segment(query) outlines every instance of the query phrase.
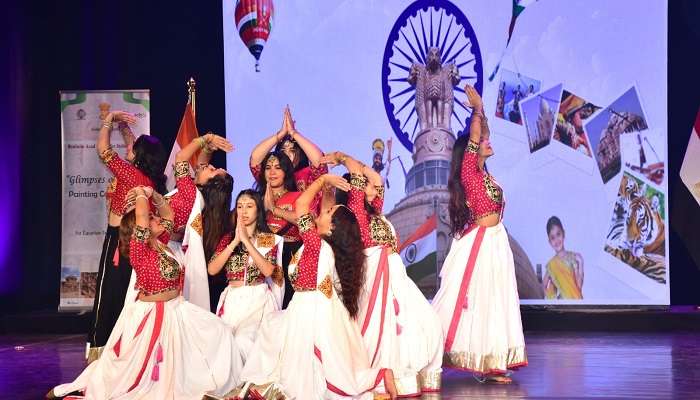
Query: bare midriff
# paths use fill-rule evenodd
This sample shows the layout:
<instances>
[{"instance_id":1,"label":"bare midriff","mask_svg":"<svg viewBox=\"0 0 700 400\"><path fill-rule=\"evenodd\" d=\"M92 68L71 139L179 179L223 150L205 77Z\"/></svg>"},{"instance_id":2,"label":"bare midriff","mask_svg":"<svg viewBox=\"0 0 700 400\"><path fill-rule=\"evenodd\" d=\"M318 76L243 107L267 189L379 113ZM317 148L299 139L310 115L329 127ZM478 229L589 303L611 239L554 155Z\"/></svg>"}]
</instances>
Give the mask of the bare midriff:
<instances>
[{"instance_id":1,"label":"bare midriff","mask_svg":"<svg viewBox=\"0 0 700 400\"><path fill-rule=\"evenodd\" d=\"M474 221L474 224L485 227L491 227L495 226L499 224L501 219L499 214L491 214L486 216L485 216L478 219Z\"/></svg>"},{"instance_id":2,"label":"bare midriff","mask_svg":"<svg viewBox=\"0 0 700 400\"><path fill-rule=\"evenodd\" d=\"M149 295L143 293L139 291L138 300L148 302L163 302L171 300L179 296L181 290L177 289L173 289L165 292Z\"/></svg>"}]
</instances>

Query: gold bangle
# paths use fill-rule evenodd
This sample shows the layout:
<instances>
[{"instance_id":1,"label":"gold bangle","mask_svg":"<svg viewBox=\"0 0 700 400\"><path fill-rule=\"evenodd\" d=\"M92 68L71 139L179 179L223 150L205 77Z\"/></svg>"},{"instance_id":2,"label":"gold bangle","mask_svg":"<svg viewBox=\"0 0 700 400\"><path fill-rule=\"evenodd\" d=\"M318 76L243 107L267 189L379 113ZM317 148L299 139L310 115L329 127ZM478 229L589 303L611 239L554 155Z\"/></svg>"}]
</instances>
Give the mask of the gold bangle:
<instances>
[{"instance_id":1,"label":"gold bangle","mask_svg":"<svg viewBox=\"0 0 700 400\"><path fill-rule=\"evenodd\" d=\"M199 143L198 144L200 148L200 149L204 149L206 145L206 141L203 137L199 137L194 140L198 140Z\"/></svg>"},{"instance_id":2,"label":"gold bangle","mask_svg":"<svg viewBox=\"0 0 700 400\"><path fill-rule=\"evenodd\" d=\"M110 122L105 122L107 121L103 122L102 127L106 129L112 129L112 123Z\"/></svg>"}]
</instances>

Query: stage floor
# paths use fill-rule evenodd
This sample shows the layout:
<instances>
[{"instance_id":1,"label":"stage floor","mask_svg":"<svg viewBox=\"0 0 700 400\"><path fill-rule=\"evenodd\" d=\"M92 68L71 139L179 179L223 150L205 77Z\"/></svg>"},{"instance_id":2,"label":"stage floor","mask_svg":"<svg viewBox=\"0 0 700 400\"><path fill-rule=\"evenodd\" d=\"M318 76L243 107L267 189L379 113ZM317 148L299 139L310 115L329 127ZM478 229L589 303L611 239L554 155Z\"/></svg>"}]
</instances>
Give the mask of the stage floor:
<instances>
[{"instance_id":1,"label":"stage floor","mask_svg":"<svg viewBox=\"0 0 700 400\"><path fill-rule=\"evenodd\" d=\"M466 399L545 398L571 399L580 398L649 398L660 399L675 398L682 399L699 398L700 380L700 336L695 333L617 333L525 332L530 365L514 374L514 383L510 385L486 385L477 383L470 374L448 370L443 375L443 390L441 394L422 397L426 399ZM0 337L0 398L27 399L41 399L52 385L73 379L83 367L84 335L14 335Z\"/></svg>"}]
</instances>

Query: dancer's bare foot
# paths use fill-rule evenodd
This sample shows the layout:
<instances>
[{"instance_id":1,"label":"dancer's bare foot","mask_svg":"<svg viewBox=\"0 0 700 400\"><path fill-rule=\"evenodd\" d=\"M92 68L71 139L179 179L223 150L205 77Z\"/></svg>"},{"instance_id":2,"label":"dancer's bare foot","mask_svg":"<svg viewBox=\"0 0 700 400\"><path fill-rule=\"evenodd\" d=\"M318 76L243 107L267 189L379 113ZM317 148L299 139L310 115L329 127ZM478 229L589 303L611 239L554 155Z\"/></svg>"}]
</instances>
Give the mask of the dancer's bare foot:
<instances>
[{"instance_id":1,"label":"dancer's bare foot","mask_svg":"<svg viewBox=\"0 0 700 400\"><path fill-rule=\"evenodd\" d=\"M395 400L398 396L397 389L395 383L393 372L390 368L385 370L384 378L385 388L390 396L391 400Z\"/></svg>"}]
</instances>

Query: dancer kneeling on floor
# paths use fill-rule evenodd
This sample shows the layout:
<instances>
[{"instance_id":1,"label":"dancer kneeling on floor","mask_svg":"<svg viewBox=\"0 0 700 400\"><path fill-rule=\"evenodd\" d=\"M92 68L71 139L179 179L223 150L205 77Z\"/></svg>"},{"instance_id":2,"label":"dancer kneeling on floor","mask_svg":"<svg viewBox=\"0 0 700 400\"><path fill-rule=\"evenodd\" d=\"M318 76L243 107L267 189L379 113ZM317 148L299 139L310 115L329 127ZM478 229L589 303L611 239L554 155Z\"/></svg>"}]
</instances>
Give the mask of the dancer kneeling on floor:
<instances>
[{"instance_id":1,"label":"dancer kneeling on floor","mask_svg":"<svg viewBox=\"0 0 700 400\"><path fill-rule=\"evenodd\" d=\"M281 265L282 257L283 238L270 232L266 222L263 202L260 194L252 190L248 189L240 192L236 200L236 221L235 234L227 233L223 236L208 266L208 272L213 275L225 268L229 284L221 294L217 308L217 315L227 324L232 327L245 361L248 352L252 347L263 319L269 313L281 309L284 286L284 276Z\"/></svg>"},{"instance_id":2,"label":"dancer kneeling on floor","mask_svg":"<svg viewBox=\"0 0 700 400\"><path fill-rule=\"evenodd\" d=\"M134 210L125 214L121 222L120 233L122 242L129 245L120 247L121 257L129 257L137 278L136 285L139 292L137 301L126 304L108 340L102 356L86 368L73 382L55 387L48 397L63 396L79 390L86 399L106 399L110 398L131 399L186 399L199 400L206 393L224 394L235 388L243 365L239 350L229 327L213 314L184 300L181 295L182 265L166 245L172 226L172 212L167 202L149 188L138 187L132 190L135 206ZM158 210L158 217L149 212L150 198Z\"/></svg>"}]
</instances>

